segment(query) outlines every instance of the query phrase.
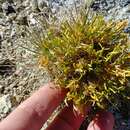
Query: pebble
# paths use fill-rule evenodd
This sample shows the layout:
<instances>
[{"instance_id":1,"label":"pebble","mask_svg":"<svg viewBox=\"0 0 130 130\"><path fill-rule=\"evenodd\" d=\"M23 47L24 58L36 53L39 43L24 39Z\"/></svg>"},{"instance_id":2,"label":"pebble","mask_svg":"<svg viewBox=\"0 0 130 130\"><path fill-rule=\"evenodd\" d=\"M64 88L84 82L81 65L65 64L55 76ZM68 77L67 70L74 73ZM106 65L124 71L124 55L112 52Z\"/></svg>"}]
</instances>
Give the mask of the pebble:
<instances>
[{"instance_id":1,"label":"pebble","mask_svg":"<svg viewBox=\"0 0 130 130\"><path fill-rule=\"evenodd\" d=\"M31 6L33 11L43 11L44 8L48 6L48 4L47 0L31 0Z\"/></svg>"},{"instance_id":2,"label":"pebble","mask_svg":"<svg viewBox=\"0 0 130 130\"><path fill-rule=\"evenodd\" d=\"M0 75L4 76L8 76L15 72L16 68L15 64L11 61L8 59L7 59L1 63L0 64Z\"/></svg>"},{"instance_id":3,"label":"pebble","mask_svg":"<svg viewBox=\"0 0 130 130\"><path fill-rule=\"evenodd\" d=\"M91 8L94 10L92 11L96 11L100 10L100 3L93 2L91 5Z\"/></svg>"},{"instance_id":4,"label":"pebble","mask_svg":"<svg viewBox=\"0 0 130 130\"><path fill-rule=\"evenodd\" d=\"M8 15L12 13L16 13L16 12L12 4L11 4L6 1L6 2L2 4L2 9L5 14Z\"/></svg>"},{"instance_id":5,"label":"pebble","mask_svg":"<svg viewBox=\"0 0 130 130\"><path fill-rule=\"evenodd\" d=\"M130 0L120 0L120 3L119 3L121 7L124 7L128 5L129 3L130 5Z\"/></svg>"},{"instance_id":6,"label":"pebble","mask_svg":"<svg viewBox=\"0 0 130 130\"><path fill-rule=\"evenodd\" d=\"M123 31L126 33L130 33L130 27L128 27Z\"/></svg>"},{"instance_id":7,"label":"pebble","mask_svg":"<svg viewBox=\"0 0 130 130\"><path fill-rule=\"evenodd\" d=\"M0 98L0 114L3 115L8 113L11 109L12 105L11 106L10 96L9 95L5 95L1 97Z\"/></svg>"},{"instance_id":8,"label":"pebble","mask_svg":"<svg viewBox=\"0 0 130 130\"><path fill-rule=\"evenodd\" d=\"M11 13L13 14L8 15L6 20L8 20L6 21L12 23L16 18L17 17L16 13Z\"/></svg>"},{"instance_id":9,"label":"pebble","mask_svg":"<svg viewBox=\"0 0 130 130\"><path fill-rule=\"evenodd\" d=\"M38 8L41 12L45 7L49 6L48 5L47 1L43 0L38 0Z\"/></svg>"},{"instance_id":10,"label":"pebble","mask_svg":"<svg viewBox=\"0 0 130 130\"><path fill-rule=\"evenodd\" d=\"M117 8L115 7L119 5L121 8L122 8L130 4L130 0L96 0L92 3L91 8L93 8L94 11L101 10L108 11L113 8Z\"/></svg>"},{"instance_id":11,"label":"pebble","mask_svg":"<svg viewBox=\"0 0 130 130\"><path fill-rule=\"evenodd\" d=\"M11 4L15 2L12 0L7 0L9 4L10 3Z\"/></svg>"},{"instance_id":12,"label":"pebble","mask_svg":"<svg viewBox=\"0 0 130 130\"><path fill-rule=\"evenodd\" d=\"M28 16L29 24L32 25L36 25L37 23L36 19L35 19L33 14L31 14Z\"/></svg>"},{"instance_id":13,"label":"pebble","mask_svg":"<svg viewBox=\"0 0 130 130\"><path fill-rule=\"evenodd\" d=\"M3 93L4 89L4 86L0 84L0 93Z\"/></svg>"},{"instance_id":14,"label":"pebble","mask_svg":"<svg viewBox=\"0 0 130 130\"><path fill-rule=\"evenodd\" d=\"M21 4L25 7L26 7L30 5L30 0L26 0Z\"/></svg>"},{"instance_id":15,"label":"pebble","mask_svg":"<svg viewBox=\"0 0 130 130\"><path fill-rule=\"evenodd\" d=\"M0 52L2 48L2 36L0 34Z\"/></svg>"},{"instance_id":16,"label":"pebble","mask_svg":"<svg viewBox=\"0 0 130 130\"><path fill-rule=\"evenodd\" d=\"M30 4L33 11L37 11L38 9L38 1L36 0L31 0L31 3Z\"/></svg>"},{"instance_id":17,"label":"pebble","mask_svg":"<svg viewBox=\"0 0 130 130\"><path fill-rule=\"evenodd\" d=\"M22 25L27 25L28 27L28 22L26 14L24 14L23 12L19 14L16 19L17 23L17 24Z\"/></svg>"}]
</instances>

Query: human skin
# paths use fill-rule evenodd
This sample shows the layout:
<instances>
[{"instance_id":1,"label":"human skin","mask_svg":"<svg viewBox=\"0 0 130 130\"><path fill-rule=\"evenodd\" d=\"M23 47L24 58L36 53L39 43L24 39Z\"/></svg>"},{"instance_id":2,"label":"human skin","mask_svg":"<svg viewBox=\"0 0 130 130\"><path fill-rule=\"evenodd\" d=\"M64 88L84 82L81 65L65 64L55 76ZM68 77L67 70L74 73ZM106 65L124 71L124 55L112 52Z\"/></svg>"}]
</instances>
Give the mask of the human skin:
<instances>
[{"instance_id":1,"label":"human skin","mask_svg":"<svg viewBox=\"0 0 130 130\"><path fill-rule=\"evenodd\" d=\"M39 130L51 115L53 111L57 108L64 99L66 95L66 91L61 89L57 87L52 83L48 83L37 91L29 98L26 100L21 104L8 116L1 122L0 123L0 130ZM84 116L78 112L74 112L72 106L73 105L69 105L64 108L49 126L46 130L78 130L85 116ZM112 114L108 112L103 112L105 111L97 113L93 120L89 125L87 130L112 130L114 123L114 119ZM86 107L86 115L88 110Z\"/></svg>"}]
</instances>

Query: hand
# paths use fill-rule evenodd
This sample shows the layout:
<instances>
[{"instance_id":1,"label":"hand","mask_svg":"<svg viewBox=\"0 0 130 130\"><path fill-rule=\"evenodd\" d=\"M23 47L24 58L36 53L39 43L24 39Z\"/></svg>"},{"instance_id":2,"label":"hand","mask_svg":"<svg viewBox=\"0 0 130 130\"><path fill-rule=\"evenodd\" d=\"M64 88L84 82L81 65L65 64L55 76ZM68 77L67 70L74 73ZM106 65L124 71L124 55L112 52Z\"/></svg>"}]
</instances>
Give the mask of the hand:
<instances>
[{"instance_id":1,"label":"hand","mask_svg":"<svg viewBox=\"0 0 130 130\"><path fill-rule=\"evenodd\" d=\"M20 105L6 118L0 123L0 130L40 130L40 129L50 116L51 114L62 101L64 100L66 93L65 91L57 88L51 83L48 84L41 88L29 98ZM73 112L73 109L70 105L69 107L65 107L60 113L54 120L46 130L78 130L84 118L81 114ZM87 130L112 130L114 123L114 119L111 113L107 112L101 112L97 114L94 119L89 125Z\"/></svg>"}]
</instances>

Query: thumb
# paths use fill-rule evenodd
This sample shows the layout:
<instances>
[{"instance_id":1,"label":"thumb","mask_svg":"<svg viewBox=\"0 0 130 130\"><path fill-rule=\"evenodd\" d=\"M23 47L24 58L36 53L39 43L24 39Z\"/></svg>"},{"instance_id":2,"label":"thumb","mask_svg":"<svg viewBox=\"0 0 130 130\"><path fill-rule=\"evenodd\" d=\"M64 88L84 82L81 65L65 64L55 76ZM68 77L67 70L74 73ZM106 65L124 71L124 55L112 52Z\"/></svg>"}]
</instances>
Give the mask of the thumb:
<instances>
[{"instance_id":1,"label":"thumb","mask_svg":"<svg viewBox=\"0 0 130 130\"><path fill-rule=\"evenodd\" d=\"M74 113L74 110L72 106L73 105L69 105L69 106L64 108L60 113L54 120L46 130L75 130L79 129L80 126L85 117L85 116L82 115L76 111ZM87 110L86 111L86 115L89 110L89 106Z\"/></svg>"},{"instance_id":2,"label":"thumb","mask_svg":"<svg viewBox=\"0 0 130 130\"><path fill-rule=\"evenodd\" d=\"M93 118L93 122L92 120L89 125L87 130L112 130L114 125L114 119L113 115L109 112L106 112L105 111L97 113L94 119Z\"/></svg>"}]
</instances>

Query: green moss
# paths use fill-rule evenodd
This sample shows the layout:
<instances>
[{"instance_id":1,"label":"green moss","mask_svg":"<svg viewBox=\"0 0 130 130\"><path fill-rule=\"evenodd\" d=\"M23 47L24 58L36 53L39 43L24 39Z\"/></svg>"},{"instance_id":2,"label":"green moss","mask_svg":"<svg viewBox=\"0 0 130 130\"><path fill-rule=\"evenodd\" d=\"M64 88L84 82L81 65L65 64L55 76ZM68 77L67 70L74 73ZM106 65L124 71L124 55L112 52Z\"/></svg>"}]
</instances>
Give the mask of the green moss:
<instances>
[{"instance_id":1,"label":"green moss","mask_svg":"<svg viewBox=\"0 0 130 130\"><path fill-rule=\"evenodd\" d=\"M120 100L124 101L129 97L128 93L130 86L128 86L128 78L130 75L130 71L128 68L127 64L129 61L128 45L129 41L128 35L124 33L124 29L127 25L127 21L111 21L113 20L105 21L103 16L96 14L90 17L87 12L81 10L81 13L76 16L71 20L62 21L60 25L58 26L54 24L50 25L46 30L47 33L41 41L35 44L38 55L40 65L46 67L48 71L52 76L54 82L60 86L61 86L69 90L65 99L73 101L73 103L81 112L84 105L91 105L103 109L107 109L111 106L117 107Z\"/></svg>"}]
</instances>

